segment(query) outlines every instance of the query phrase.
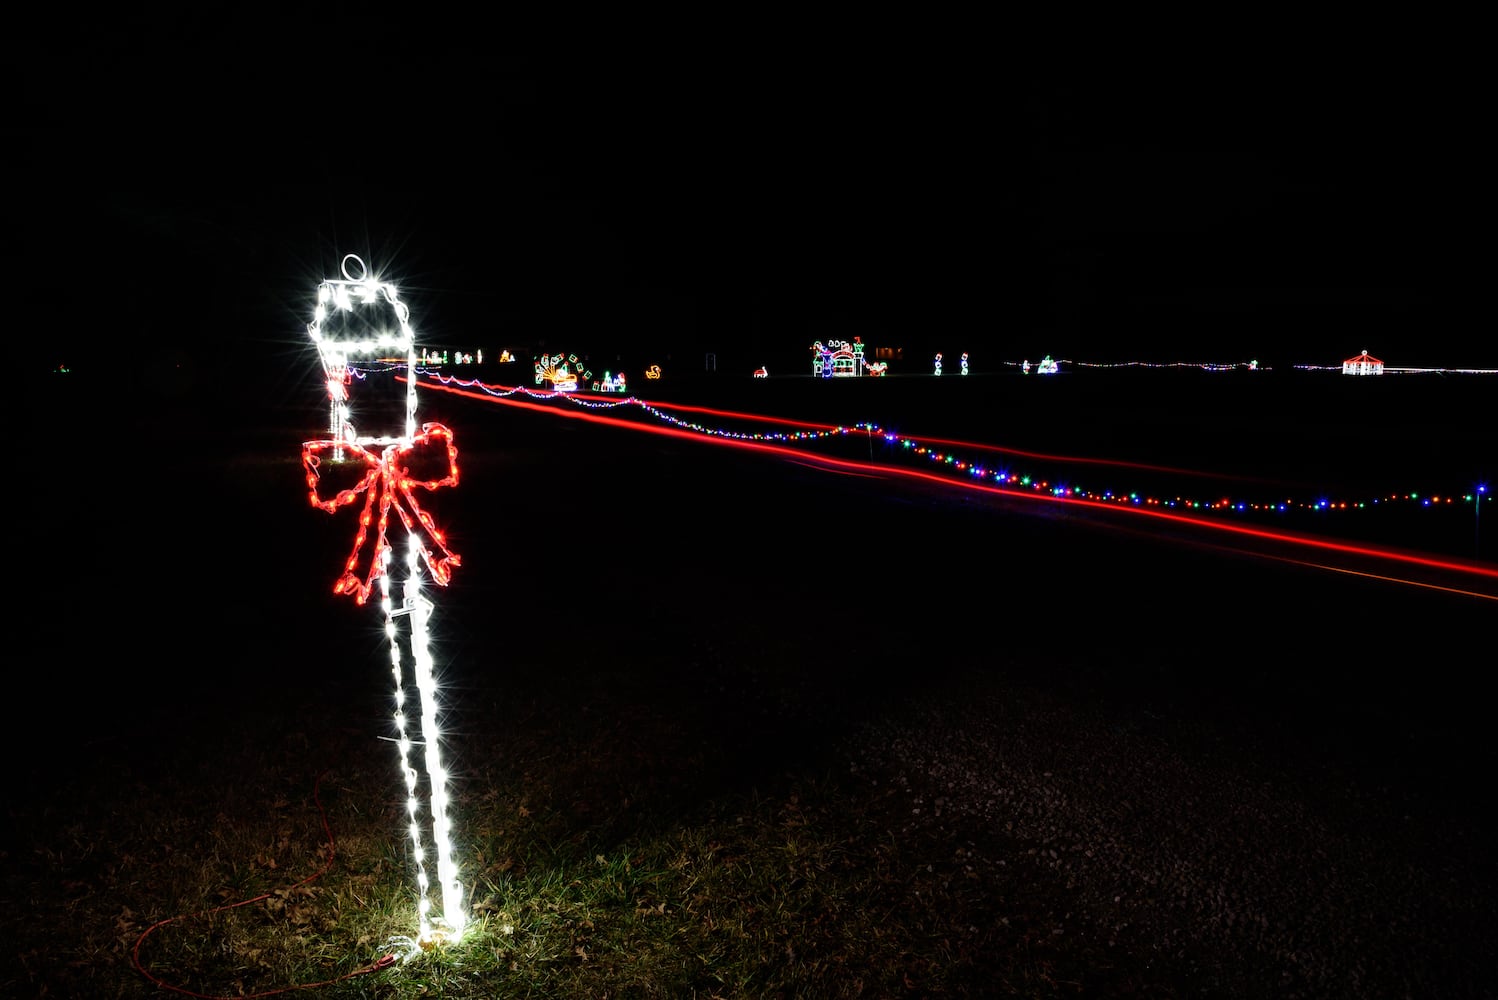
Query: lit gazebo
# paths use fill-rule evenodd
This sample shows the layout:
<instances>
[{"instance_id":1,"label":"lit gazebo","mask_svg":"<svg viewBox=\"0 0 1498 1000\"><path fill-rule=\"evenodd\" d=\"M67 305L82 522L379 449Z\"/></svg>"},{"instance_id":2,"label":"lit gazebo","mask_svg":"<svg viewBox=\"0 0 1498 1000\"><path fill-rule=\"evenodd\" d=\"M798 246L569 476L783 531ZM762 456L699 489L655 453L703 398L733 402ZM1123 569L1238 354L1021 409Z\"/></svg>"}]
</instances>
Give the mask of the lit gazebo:
<instances>
[{"instance_id":1,"label":"lit gazebo","mask_svg":"<svg viewBox=\"0 0 1498 1000\"><path fill-rule=\"evenodd\" d=\"M1380 375L1384 373L1384 362L1369 355L1368 350L1363 350L1360 355L1344 360L1341 372L1345 375Z\"/></svg>"}]
</instances>

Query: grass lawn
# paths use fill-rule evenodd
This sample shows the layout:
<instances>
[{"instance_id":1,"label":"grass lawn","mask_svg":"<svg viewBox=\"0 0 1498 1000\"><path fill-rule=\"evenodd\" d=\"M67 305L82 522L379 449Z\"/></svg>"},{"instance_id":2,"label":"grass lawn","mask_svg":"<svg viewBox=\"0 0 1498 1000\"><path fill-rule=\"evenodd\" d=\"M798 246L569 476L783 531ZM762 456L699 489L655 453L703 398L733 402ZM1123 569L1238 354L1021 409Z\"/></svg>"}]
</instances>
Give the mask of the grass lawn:
<instances>
[{"instance_id":1,"label":"grass lawn","mask_svg":"<svg viewBox=\"0 0 1498 1000\"><path fill-rule=\"evenodd\" d=\"M17 761L4 818L0 995L41 997L264 996L309 986L324 997L1114 997L1483 995L1494 924L1490 821L1472 793L1492 767L1455 651L1482 639L1487 606L1124 537L1065 519L991 512L919 491L878 492L779 462L520 418L487 435L473 416L458 432L464 482L429 503L464 559L449 588L432 592L458 858L471 923L459 941L416 943L415 884L391 722L391 672L378 612L329 593L352 538L353 514L331 517L307 506L292 433L284 455L259 445L183 460L193 492L128 491L102 520L90 473L50 505L63 551L40 575L42 649L13 690ZM1385 630L1356 657L1328 625L1352 611L1420 626ZM172 544L110 560L123 528L160 530Z\"/></svg>"}]
</instances>

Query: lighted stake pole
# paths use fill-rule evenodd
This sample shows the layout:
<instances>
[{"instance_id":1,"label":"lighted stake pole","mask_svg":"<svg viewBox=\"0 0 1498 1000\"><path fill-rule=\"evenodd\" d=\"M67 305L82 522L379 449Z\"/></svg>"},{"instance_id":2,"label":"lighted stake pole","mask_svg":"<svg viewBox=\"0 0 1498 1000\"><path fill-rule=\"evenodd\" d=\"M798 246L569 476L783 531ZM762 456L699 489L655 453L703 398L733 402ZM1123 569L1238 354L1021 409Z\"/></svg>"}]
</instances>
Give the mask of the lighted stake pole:
<instances>
[{"instance_id":1,"label":"lighted stake pole","mask_svg":"<svg viewBox=\"0 0 1498 1000\"><path fill-rule=\"evenodd\" d=\"M412 488L431 490L457 484L456 452L449 429L435 422L416 430L415 339L409 324L409 310L392 285L370 277L361 259L351 253L342 259L343 280L325 280L318 288L317 303L309 332L321 355L332 406L330 440L304 442L303 459L312 505L331 513L364 499L354 544L333 592L353 596L357 604L365 604L377 582L390 654L395 696L394 720L401 773L407 790L406 809L418 890L419 939L422 943L460 938L466 922L463 891L453 857L446 770L441 756L437 690L429 644L433 604L421 591L423 562L438 585L446 585L461 559L447 548L444 535L418 503ZM347 396L349 359L393 349L405 352L407 372L404 428L397 436L362 436L355 429ZM433 847L436 852L440 910L433 914L421 815L421 776L413 765L404 680L408 656L420 701L420 728ZM353 318L364 306L392 306L400 330L352 340L330 336L324 325ZM346 452L365 466L360 482L325 499L318 494L319 468L325 451L341 463ZM407 532L405 573L398 607L390 593L393 550L387 538L392 508ZM447 472L441 478L423 481L411 478L410 462L414 452L441 446L446 448ZM355 571L373 525L374 548L362 580ZM401 650L399 620L407 620L409 655Z\"/></svg>"},{"instance_id":2,"label":"lighted stake pole","mask_svg":"<svg viewBox=\"0 0 1498 1000\"><path fill-rule=\"evenodd\" d=\"M1485 483L1477 486L1474 497L1474 558L1481 558L1480 541L1480 503L1486 489Z\"/></svg>"}]
</instances>

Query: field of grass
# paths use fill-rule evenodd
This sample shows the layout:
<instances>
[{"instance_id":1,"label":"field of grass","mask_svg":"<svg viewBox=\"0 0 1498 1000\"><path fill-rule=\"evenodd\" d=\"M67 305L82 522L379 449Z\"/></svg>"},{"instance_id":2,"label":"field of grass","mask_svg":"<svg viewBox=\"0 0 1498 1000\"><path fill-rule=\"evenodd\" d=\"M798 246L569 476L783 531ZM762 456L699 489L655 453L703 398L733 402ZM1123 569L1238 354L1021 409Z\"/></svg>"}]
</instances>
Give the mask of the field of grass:
<instances>
[{"instance_id":1,"label":"field of grass","mask_svg":"<svg viewBox=\"0 0 1498 1000\"><path fill-rule=\"evenodd\" d=\"M60 490L49 508L60 551L39 573L42 650L13 681L13 785L4 814L0 995L25 997L265 996L305 988L322 997L1155 997L1484 995L1496 880L1480 793L1494 760L1477 727L1483 712L1456 660L1491 633L1477 605L1110 536L1064 519L996 514L919 494L866 497L848 480L762 462L474 410L454 417L466 479L432 504L465 562L435 601L459 864L472 922L461 940L422 947L390 714L390 670L377 613L330 594L353 523L307 507L291 429L284 455L253 446L176 453L193 492L124 491L103 519L88 488ZM1328 625L1353 612L1441 632L1439 644L1387 627L1354 658ZM175 541L118 562L111 546L125 526L154 528Z\"/></svg>"},{"instance_id":2,"label":"field of grass","mask_svg":"<svg viewBox=\"0 0 1498 1000\"><path fill-rule=\"evenodd\" d=\"M201 994L238 996L351 977L319 989L325 996L954 996L1125 993L1164 986L1145 960L1091 930L1045 870L977 871L964 852L991 854L993 833L976 832L976 847L935 835L913 839L901 834L901 796L868 794L816 746L764 746L793 736L781 711L756 726L766 691L721 689L733 666L688 662L677 677L646 680L660 701L610 689L641 684L639 669L575 679L588 685L585 704L523 682L508 688L483 733L454 738L461 787L456 816L473 923L460 943L414 948L414 893L390 746L353 727L332 725L321 707L299 718L253 716L232 729L153 740L161 755L141 773L103 746L96 764L59 783L47 806L11 814L27 853L7 862L7 993L18 996L146 996L153 982ZM749 713L741 740L707 741L688 717L702 712L728 725L735 711ZM1073 935L1063 943L1052 932L1064 919Z\"/></svg>"}]
</instances>

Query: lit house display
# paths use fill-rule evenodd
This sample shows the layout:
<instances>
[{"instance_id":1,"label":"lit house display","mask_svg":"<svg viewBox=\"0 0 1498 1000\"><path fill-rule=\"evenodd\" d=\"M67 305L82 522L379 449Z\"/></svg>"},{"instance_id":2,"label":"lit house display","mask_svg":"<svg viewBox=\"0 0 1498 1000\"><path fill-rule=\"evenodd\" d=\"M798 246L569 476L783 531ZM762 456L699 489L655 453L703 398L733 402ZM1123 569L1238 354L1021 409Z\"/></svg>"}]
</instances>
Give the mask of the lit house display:
<instances>
[{"instance_id":1,"label":"lit house display","mask_svg":"<svg viewBox=\"0 0 1498 1000\"><path fill-rule=\"evenodd\" d=\"M828 341L825 345L819 340L813 346L813 374L822 377L856 377L863 374L864 364L864 346L857 336L851 343L838 340Z\"/></svg>"}]
</instances>

